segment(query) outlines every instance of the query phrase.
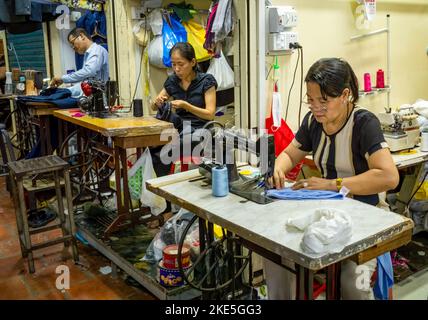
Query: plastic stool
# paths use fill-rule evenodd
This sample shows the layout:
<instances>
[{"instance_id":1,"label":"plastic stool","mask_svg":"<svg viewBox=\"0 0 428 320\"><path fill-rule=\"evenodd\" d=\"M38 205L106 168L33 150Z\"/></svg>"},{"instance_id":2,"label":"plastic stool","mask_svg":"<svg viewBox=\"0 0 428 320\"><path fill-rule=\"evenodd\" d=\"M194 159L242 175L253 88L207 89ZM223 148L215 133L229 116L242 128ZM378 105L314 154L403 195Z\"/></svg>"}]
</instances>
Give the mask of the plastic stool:
<instances>
[{"instance_id":1,"label":"plastic stool","mask_svg":"<svg viewBox=\"0 0 428 320\"><path fill-rule=\"evenodd\" d=\"M33 255L33 251L36 250L61 243L67 248L71 241L73 258L76 263L79 260L75 236L76 232L73 215L72 197L69 173L69 164L59 157L54 155L39 158L9 162L8 164L12 184L13 196L15 203L15 207L17 226L22 255L24 258L28 257L28 263L30 274L35 272ZM59 222L55 224L30 230L28 223L27 211L25 203L23 179L27 176L34 175L46 174L50 173L54 175L56 195L58 206L58 211ZM39 244L33 245L31 241L31 235L56 229L62 228L62 237L44 242ZM60 179L60 175L64 175L65 185L65 191L67 202L67 214L65 214Z\"/></svg>"}]
</instances>

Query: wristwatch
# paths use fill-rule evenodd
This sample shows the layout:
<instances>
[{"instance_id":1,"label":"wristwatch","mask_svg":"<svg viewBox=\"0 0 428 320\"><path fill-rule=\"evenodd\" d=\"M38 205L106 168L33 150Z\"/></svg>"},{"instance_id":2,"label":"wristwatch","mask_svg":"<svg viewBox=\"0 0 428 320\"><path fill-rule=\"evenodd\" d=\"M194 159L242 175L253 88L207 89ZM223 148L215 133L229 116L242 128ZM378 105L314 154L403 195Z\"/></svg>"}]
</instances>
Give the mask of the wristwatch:
<instances>
[{"instance_id":1,"label":"wristwatch","mask_svg":"<svg viewBox=\"0 0 428 320\"><path fill-rule=\"evenodd\" d=\"M336 185L337 191L340 191L342 187L343 178L337 178L336 181Z\"/></svg>"}]
</instances>

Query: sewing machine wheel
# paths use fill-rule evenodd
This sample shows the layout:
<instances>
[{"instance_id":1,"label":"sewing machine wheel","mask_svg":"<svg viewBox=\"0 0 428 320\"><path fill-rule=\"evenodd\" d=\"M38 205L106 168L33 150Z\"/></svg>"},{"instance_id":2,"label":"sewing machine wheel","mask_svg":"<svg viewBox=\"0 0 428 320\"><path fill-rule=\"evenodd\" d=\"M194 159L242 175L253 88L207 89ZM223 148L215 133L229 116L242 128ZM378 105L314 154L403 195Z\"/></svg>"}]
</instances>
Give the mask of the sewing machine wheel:
<instances>
[{"instance_id":1,"label":"sewing machine wheel","mask_svg":"<svg viewBox=\"0 0 428 320\"><path fill-rule=\"evenodd\" d=\"M91 137L86 137L85 142L81 145L79 151L77 142L79 129L71 133L64 141L60 147L59 152L59 156L61 157L71 165L70 170L70 181L76 186L79 191L77 195L74 195L74 200L87 197L93 198L98 197L102 202L100 189L106 189L105 186L108 186L110 176L114 171L112 163L112 156L98 147L98 134Z\"/></svg>"},{"instance_id":2,"label":"sewing machine wheel","mask_svg":"<svg viewBox=\"0 0 428 320\"><path fill-rule=\"evenodd\" d=\"M177 257L179 269L184 279L188 285L209 295L210 298L214 298L225 299L230 298L234 299L236 295L243 294L246 288L243 284L242 279L242 273L250 262L251 254L250 250L247 255L242 255L242 246L239 239L223 229L221 238L219 240L214 234L214 225L204 220L194 216L188 224L182 234L179 244ZM190 267L184 270L182 266L181 251L188 232L192 226L198 219L199 223L199 232L200 254Z\"/></svg>"}]
</instances>

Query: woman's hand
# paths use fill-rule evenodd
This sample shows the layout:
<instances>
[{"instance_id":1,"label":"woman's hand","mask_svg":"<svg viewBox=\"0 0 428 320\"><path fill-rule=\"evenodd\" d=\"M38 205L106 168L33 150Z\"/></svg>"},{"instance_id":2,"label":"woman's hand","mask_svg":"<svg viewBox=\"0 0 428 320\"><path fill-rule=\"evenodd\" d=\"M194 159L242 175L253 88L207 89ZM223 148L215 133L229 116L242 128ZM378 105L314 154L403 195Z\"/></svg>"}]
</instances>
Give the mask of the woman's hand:
<instances>
[{"instance_id":1,"label":"woman's hand","mask_svg":"<svg viewBox=\"0 0 428 320\"><path fill-rule=\"evenodd\" d=\"M189 105L189 103L183 100L174 100L169 103L171 103L171 107L175 109L183 109L187 111L188 111Z\"/></svg>"},{"instance_id":2,"label":"woman's hand","mask_svg":"<svg viewBox=\"0 0 428 320\"><path fill-rule=\"evenodd\" d=\"M312 177L308 179L303 179L296 182L292 187L293 190L305 189L310 190L324 190L337 191L336 182L334 179L327 179L315 177Z\"/></svg>"},{"instance_id":3,"label":"woman's hand","mask_svg":"<svg viewBox=\"0 0 428 320\"><path fill-rule=\"evenodd\" d=\"M169 97L165 95L161 93L161 94L158 95L154 101L153 104L157 106L158 107L159 107L166 102L168 98Z\"/></svg>"},{"instance_id":4,"label":"woman's hand","mask_svg":"<svg viewBox=\"0 0 428 320\"><path fill-rule=\"evenodd\" d=\"M275 187L277 189L283 189L286 181L286 169L287 167L285 161L280 157L278 157L275 162L274 168L273 177L269 178L268 182L271 187Z\"/></svg>"}]
</instances>

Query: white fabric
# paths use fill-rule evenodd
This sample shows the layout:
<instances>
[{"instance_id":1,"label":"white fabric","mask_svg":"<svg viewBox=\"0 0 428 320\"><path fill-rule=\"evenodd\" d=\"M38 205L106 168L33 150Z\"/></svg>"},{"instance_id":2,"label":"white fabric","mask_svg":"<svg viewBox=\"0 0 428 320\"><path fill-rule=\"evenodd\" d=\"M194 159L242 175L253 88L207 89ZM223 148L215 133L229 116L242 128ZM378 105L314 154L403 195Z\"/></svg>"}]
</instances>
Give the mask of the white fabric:
<instances>
[{"instance_id":1,"label":"white fabric","mask_svg":"<svg viewBox=\"0 0 428 320\"><path fill-rule=\"evenodd\" d=\"M334 209L319 209L312 213L311 214L288 220L286 225L298 228L300 230L305 232L301 244L301 248L306 252L311 254L320 255L330 253L336 253L342 251L351 238L352 236L352 221L349 215L340 210Z\"/></svg>"},{"instance_id":2,"label":"white fabric","mask_svg":"<svg viewBox=\"0 0 428 320\"><path fill-rule=\"evenodd\" d=\"M422 100L423 99L418 99L413 105L413 109L420 115L425 116L423 117L428 118L428 101Z\"/></svg>"},{"instance_id":3,"label":"white fabric","mask_svg":"<svg viewBox=\"0 0 428 320\"><path fill-rule=\"evenodd\" d=\"M282 120L281 113L282 108L281 101L281 97L280 93L276 92L274 92L273 95L272 108L273 126L277 128L281 126L281 118Z\"/></svg>"}]
</instances>

